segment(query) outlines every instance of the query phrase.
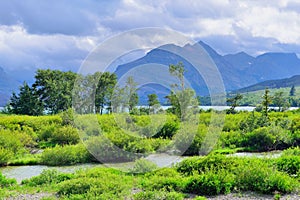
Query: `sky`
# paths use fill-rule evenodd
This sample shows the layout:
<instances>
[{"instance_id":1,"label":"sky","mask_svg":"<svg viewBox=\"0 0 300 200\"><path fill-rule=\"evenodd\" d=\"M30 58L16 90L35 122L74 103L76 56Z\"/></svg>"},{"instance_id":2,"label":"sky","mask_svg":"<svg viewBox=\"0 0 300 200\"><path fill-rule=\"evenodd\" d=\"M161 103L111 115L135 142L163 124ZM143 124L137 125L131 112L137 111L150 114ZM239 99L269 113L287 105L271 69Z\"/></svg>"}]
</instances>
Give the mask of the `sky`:
<instances>
[{"instance_id":1,"label":"sky","mask_svg":"<svg viewBox=\"0 0 300 200\"><path fill-rule=\"evenodd\" d=\"M254 56L267 52L294 52L300 55L300 0L253 0L249 1L219 0L135 0L108 0L21 0L0 0L0 65L5 71L22 72L22 76L26 76L26 69L30 73L38 68L69 69L76 71L84 59L98 44L115 35L135 28L152 27L168 28L177 31L194 40L201 40L208 44L221 54L236 53L242 51Z\"/></svg>"}]
</instances>

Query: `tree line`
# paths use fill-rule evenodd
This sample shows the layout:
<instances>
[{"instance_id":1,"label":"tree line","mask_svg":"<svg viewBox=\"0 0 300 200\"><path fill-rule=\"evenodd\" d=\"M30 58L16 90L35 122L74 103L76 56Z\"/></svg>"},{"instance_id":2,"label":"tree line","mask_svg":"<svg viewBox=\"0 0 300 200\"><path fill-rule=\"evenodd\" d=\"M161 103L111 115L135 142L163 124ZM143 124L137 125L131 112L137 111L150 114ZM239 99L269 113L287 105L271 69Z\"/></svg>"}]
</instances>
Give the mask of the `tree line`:
<instances>
[{"instance_id":1,"label":"tree line","mask_svg":"<svg viewBox=\"0 0 300 200\"><path fill-rule=\"evenodd\" d=\"M72 107L72 98L79 98L83 99L86 92L89 89L93 90L93 96L94 101L92 109L88 104L90 100L86 97L87 100L80 105L74 105L83 107L87 113L88 111L103 112L104 107L110 104L110 98L114 87L117 82L117 78L115 74L107 72L102 73L98 72L84 76L70 71L65 72L58 70L38 69L35 76L35 82L30 86L25 81L19 89L18 95L14 92L11 97L9 103L6 107L7 113L33 115L52 114L56 114ZM82 85L79 86L74 86L76 81ZM78 94L74 93L74 89L78 92Z\"/></svg>"},{"instance_id":2,"label":"tree line","mask_svg":"<svg viewBox=\"0 0 300 200\"><path fill-rule=\"evenodd\" d=\"M5 113L15 114L32 115L55 114L59 113L73 107L76 112L84 114L89 113L98 113L102 114L105 112L109 113L114 112L123 112L127 109L131 113L138 104L139 100L137 92L137 84L132 77L128 77L123 88L117 85L117 78L116 74L108 72L97 72L93 74L81 75L70 71L64 72L59 70L41 69L36 71L34 84L30 85L25 82L20 87L18 93L13 92L9 102L5 109ZM154 105L159 104L157 94L150 94L148 97L149 111Z\"/></svg>"},{"instance_id":3,"label":"tree line","mask_svg":"<svg viewBox=\"0 0 300 200\"><path fill-rule=\"evenodd\" d=\"M96 113L129 112L135 114L146 114L155 113L161 105L156 94L148 94L148 108L144 107L138 109L136 108L139 102L139 97L137 93L137 84L132 77L128 77L123 88L117 84L117 78L116 74L108 72L95 72L94 74L82 75L70 71L64 72L59 70L39 69L35 75L35 81L31 86L24 82L18 94L14 92L11 97L9 103L5 108L5 112L13 114L35 115L52 114L56 114L66 110L72 107L78 113L84 114L91 113ZM200 99L191 88L185 88L184 75L186 71L183 64L179 63L169 65L169 74L177 78L177 83L172 84L170 94L165 97L171 107L166 111L174 114L183 121L187 119L191 112L196 112L196 108L200 105ZM262 111L267 115L270 105L279 107L279 111L285 111L290 105L294 107L294 98L296 91L295 86L291 87L288 100L286 99L281 91L277 92L272 97L266 88L261 104L257 106L257 111ZM227 103L230 107L226 113L236 113L235 108L240 105L240 102L244 95L237 94L227 99Z\"/></svg>"}]
</instances>

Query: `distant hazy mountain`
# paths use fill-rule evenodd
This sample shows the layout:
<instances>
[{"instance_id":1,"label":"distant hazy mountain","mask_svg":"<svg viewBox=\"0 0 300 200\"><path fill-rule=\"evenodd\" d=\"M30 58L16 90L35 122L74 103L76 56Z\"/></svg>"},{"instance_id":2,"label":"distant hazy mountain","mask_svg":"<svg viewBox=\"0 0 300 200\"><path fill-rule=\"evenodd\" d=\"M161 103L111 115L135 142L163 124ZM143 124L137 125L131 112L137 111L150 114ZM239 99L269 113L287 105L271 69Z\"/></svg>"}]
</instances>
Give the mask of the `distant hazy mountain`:
<instances>
[{"instance_id":1,"label":"distant hazy mountain","mask_svg":"<svg viewBox=\"0 0 300 200\"><path fill-rule=\"evenodd\" d=\"M208 45L201 41L198 43L207 51L219 70L224 82L225 87L227 91L232 91L265 81L270 80L281 79L288 78L295 75L300 75L300 59L293 53L267 53L254 57L249 55L244 52L240 52L235 54L221 55ZM142 67L155 63L160 65L165 70L150 70L142 76L150 76L159 79L167 74L167 67L171 64L175 64L182 60L187 70L186 78L196 90L198 95L208 95L208 90L204 81L201 76L197 75L192 65L182 57L164 50L158 48L150 51L144 56L127 64L119 65L116 69L116 73L120 78L129 71L137 67ZM0 106L4 104L10 95L12 90L16 90L19 84L25 80L20 80L20 75L17 81L10 77L16 77L4 72L2 68L0 68ZM169 90L165 87L150 83L148 85L144 85L139 92L146 99L147 94L155 92L159 94L160 99L163 99L163 96L169 93ZM185 50L189 51L193 51L194 46L188 44L183 47L181 47L171 44L165 46L172 49L176 52L180 52ZM31 83L35 80L26 80L27 82Z\"/></svg>"},{"instance_id":2,"label":"distant hazy mountain","mask_svg":"<svg viewBox=\"0 0 300 200\"><path fill-rule=\"evenodd\" d=\"M215 63L221 74L227 91L231 91L246 87L263 81L286 78L300 74L300 59L293 53L267 53L254 57L249 55L244 52L240 52L236 54L220 55L208 45L201 41L199 43L207 52ZM207 95L208 91L203 79L194 75L193 67L183 58L175 54L159 49L154 49L149 52L143 57L127 64L121 65L117 68L116 72L119 77L138 66L153 63L157 63L168 66L170 64L175 64L182 60L187 70L186 77L191 82L192 86L196 86L198 95ZM189 44L183 47L171 45L169 48L176 49L179 51L182 49L190 48ZM161 87L156 91L162 92ZM142 94L146 94L144 88ZM156 87L152 85L152 90Z\"/></svg>"},{"instance_id":3,"label":"distant hazy mountain","mask_svg":"<svg viewBox=\"0 0 300 200\"><path fill-rule=\"evenodd\" d=\"M243 88L236 91L237 92L243 93L248 92L260 90L263 90L268 87L268 88L272 89L273 88L283 88L295 86L300 86L300 75L297 75L292 77L283 79L273 80L266 81L259 83Z\"/></svg>"},{"instance_id":4,"label":"distant hazy mountain","mask_svg":"<svg viewBox=\"0 0 300 200\"><path fill-rule=\"evenodd\" d=\"M19 82L18 82L12 78L0 67L0 106L4 106L6 104L9 99L10 95L11 95L12 91L17 91L19 84Z\"/></svg>"}]
</instances>

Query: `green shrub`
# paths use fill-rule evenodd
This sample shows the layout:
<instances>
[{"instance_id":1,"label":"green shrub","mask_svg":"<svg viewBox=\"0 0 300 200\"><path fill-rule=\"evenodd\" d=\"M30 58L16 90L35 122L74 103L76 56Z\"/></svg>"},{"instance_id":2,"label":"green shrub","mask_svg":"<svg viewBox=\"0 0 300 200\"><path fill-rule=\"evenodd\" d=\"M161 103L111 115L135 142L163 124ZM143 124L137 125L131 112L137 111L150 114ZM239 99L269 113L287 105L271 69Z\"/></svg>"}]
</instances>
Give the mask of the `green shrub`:
<instances>
[{"instance_id":1,"label":"green shrub","mask_svg":"<svg viewBox=\"0 0 300 200\"><path fill-rule=\"evenodd\" d=\"M198 126L196 125L192 125L188 123L181 123L181 127L177 134L173 137L174 145L176 148L178 150L184 154L185 155L199 155L199 150L204 136L201 131L200 133L198 130Z\"/></svg>"},{"instance_id":2,"label":"green shrub","mask_svg":"<svg viewBox=\"0 0 300 200\"><path fill-rule=\"evenodd\" d=\"M229 132L222 132L219 140L220 146L227 148L231 148L242 147L245 139L244 133L243 135L240 131L231 131Z\"/></svg>"},{"instance_id":3,"label":"green shrub","mask_svg":"<svg viewBox=\"0 0 300 200\"><path fill-rule=\"evenodd\" d=\"M64 111L61 113L60 114L62 121L62 125L65 126L70 126L74 127L75 125L74 118L74 114L75 114L73 109L71 108L67 109L66 111Z\"/></svg>"},{"instance_id":4,"label":"green shrub","mask_svg":"<svg viewBox=\"0 0 300 200\"><path fill-rule=\"evenodd\" d=\"M282 156L300 156L300 147L298 146L296 147L287 149L282 152Z\"/></svg>"},{"instance_id":5,"label":"green shrub","mask_svg":"<svg viewBox=\"0 0 300 200\"><path fill-rule=\"evenodd\" d=\"M52 134L51 142L62 145L69 144L77 144L79 141L80 140L77 129L74 128L70 126L65 126L60 128L59 128L55 130Z\"/></svg>"},{"instance_id":6,"label":"green shrub","mask_svg":"<svg viewBox=\"0 0 300 200\"><path fill-rule=\"evenodd\" d=\"M17 181L15 179L11 179L7 178L0 172L0 188L4 188L12 186L17 184Z\"/></svg>"},{"instance_id":7,"label":"green shrub","mask_svg":"<svg viewBox=\"0 0 300 200\"><path fill-rule=\"evenodd\" d=\"M199 175L195 175L191 177L186 186L185 191L190 193L204 195L211 195L226 194L231 192L231 191L234 187L235 182L234 178L235 178L234 174L230 173L229 171L221 170L216 171L214 170L210 170L200 174Z\"/></svg>"},{"instance_id":8,"label":"green shrub","mask_svg":"<svg viewBox=\"0 0 300 200\"><path fill-rule=\"evenodd\" d=\"M134 200L180 200L184 199L184 195L180 193L175 192L157 191L146 191L144 192L140 192L135 194L134 196Z\"/></svg>"},{"instance_id":9,"label":"green shrub","mask_svg":"<svg viewBox=\"0 0 300 200\"><path fill-rule=\"evenodd\" d=\"M15 158L17 159L10 160L9 164L10 166L14 166L31 165L37 165L41 163L40 160L40 154L22 154L24 155L20 155Z\"/></svg>"},{"instance_id":10,"label":"green shrub","mask_svg":"<svg viewBox=\"0 0 300 200\"><path fill-rule=\"evenodd\" d=\"M5 148L5 149L10 151L16 154L22 150L24 150L24 147L21 141L20 142L20 137L22 133L18 132L18 131L0 130L0 147Z\"/></svg>"},{"instance_id":11,"label":"green shrub","mask_svg":"<svg viewBox=\"0 0 300 200\"><path fill-rule=\"evenodd\" d=\"M22 183L24 185L28 185L33 187L36 186L50 184L56 184L70 179L74 177L74 175L72 174L67 174L61 173L56 170L43 170L41 174L32 178L23 180Z\"/></svg>"},{"instance_id":12,"label":"green shrub","mask_svg":"<svg viewBox=\"0 0 300 200\"><path fill-rule=\"evenodd\" d=\"M58 127L56 124L50 124L52 125L47 125L41 128L41 131L40 129L38 136L39 134L39 139L42 140L46 141L50 140L50 137L51 139L53 133L55 132Z\"/></svg>"},{"instance_id":13,"label":"green shrub","mask_svg":"<svg viewBox=\"0 0 300 200\"><path fill-rule=\"evenodd\" d=\"M167 121L163 126L154 136L156 138L162 138L166 139L166 138L170 139L171 138L176 134L179 129L179 124L178 120L171 120L173 121L169 120L171 121Z\"/></svg>"},{"instance_id":14,"label":"green shrub","mask_svg":"<svg viewBox=\"0 0 300 200\"><path fill-rule=\"evenodd\" d=\"M90 137L88 141L86 141L87 148L92 155L99 161L104 163L109 162L120 162L134 160L137 156L133 154L130 154L121 150L120 148L116 146L107 138L103 136L93 136L95 137Z\"/></svg>"},{"instance_id":15,"label":"green shrub","mask_svg":"<svg viewBox=\"0 0 300 200\"><path fill-rule=\"evenodd\" d=\"M41 163L47 165L53 166L60 165L72 165L78 163L85 163L89 161L90 161L91 157L89 153L84 146L80 144L80 145L68 145L63 147L57 146L56 147L47 149L42 153L41 158Z\"/></svg>"},{"instance_id":16,"label":"green shrub","mask_svg":"<svg viewBox=\"0 0 300 200\"><path fill-rule=\"evenodd\" d=\"M76 179L72 179L68 181L65 181L61 184L59 189L58 194L62 195L66 195L79 194L83 194L87 193L90 189L98 183L97 179L93 178L80 178Z\"/></svg>"},{"instance_id":17,"label":"green shrub","mask_svg":"<svg viewBox=\"0 0 300 200\"><path fill-rule=\"evenodd\" d=\"M9 151L11 150L5 149L2 147L0 147L0 166L7 164L7 163L12 156L13 156L13 152Z\"/></svg>"},{"instance_id":18,"label":"green shrub","mask_svg":"<svg viewBox=\"0 0 300 200\"><path fill-rule=\"evenodd\" d=\"M201 148L202 143L206 135L207 129L207 127L205 125L201 124L198 127L198 131L196 132L192 142L191 143L188 147L186 151L185 150L184 155L199 155ZM196 127L195 128L196 130Z\"/></svg>"},{"instance_id":19,"label":"green shrub","mask_svg":"<svg viewBox=\"0 0 300 200\"><path fill-rule=\"evenodd\" d=\"M153 153L154 151L154 147L152 145L151 139L139 139L141 140L137 140L129 143L127 147L125 147L125 150L133 153Z\"/></svg>"},{"instance_id":20,"label":"green shrub","mask_svg":"<svg viewBox=\"0 0 300 200\"><path fill-rule=\"evenodd\" d=\"M263 151L276 150L278 146L283 145L291 145L292 140L292 136L291 135L288 131L281 128L282 127L274 126L271 126L267 127L262 127L257 129L252 132L247 134L246 136L246 140L244 140L244 146L249 147L251 147L259 151Z\"/></svg>"},{"instance_id":21,"label":"green shrub","mask_svg":"<svg viewBox=\"0 0 300 200\"><path fill-rule=\"evenodd\" d=\"M236 178L236 185L238 190L247 191L254 191L263 193L267 194L271 194L277 191L283 193L288 193L292 192L295 188L294 180L286 174L277 171L269 166L268 167L268 163L258 159L251 159L250 162L242 164L235 170Z\"/></svg>"},{"instance_id":22,"label":"green shrub","mask_svg":"<svg viewBox=\"0 0 300 200\"><path fill-rule=\"evenodd\" d=\"M155 191L161 190L168 191L175 191L180 192L184 191L185 185L186 187L186 182L187 178L184 177L179 174L175 169L171 168L164 168L156 171L150 172L146 174L144 179L141 180L141 188L146 190Z\"/></svg>"},{"instance_id":23,"label":"green shrub","mask_svg":"<svg viewBox=\"0 0 300 200\"><path fill-rule=\"evenodd\" d=\"M182 161L176 165L176 167L177 171L185 175L191 175L195 173L195 172L200 173L204 172L211 169L226 169L230 170L237 166L239 162L238 158L231 157L227 157L223 155L208 155L210 156L189 158Z\"/></svg>"},{"instance_id":24,"label":"green shrub","mask_svg":"<svg viewBox=\"0 0 300 200\"><path fill-rule=\"evenodd\" d=\"M247 138L244 144L244 146L251 147L258 150L258 151L262 151L271 150L275 140L275 138L273 135L269 134L269 131L267 127L263 127L258 129L257 129L252 132L248 134L247 133Z\"/></svg>"},{"instance_id":25,"label":"green shrub","mask_svg":"<svg viewBox=\"0 0 300 200\"><path fill-rule=\"evenodd\" d=\"M70 197L71 198L75 196L80 197L83 199L123 199L130 194L132 186L132 178L128 176L125 176L121 174L112 173L111 169L103 169L92 169L91 172L87 171L83 173L81 172L73 179L65 181L59 184L58 194L64 196Z\"/></svg>"},{"instance_id":26,"label":"green shrub","mask_svg":"<svg viewBox=\"0 0 300 200\"><path fill-rule=\"evenodd\" d=\"M207 200L207 198L203 196L197 196L197 197L193 199L195 200Z\"/></svg>"},{"instance_id":27,"label":"green shrub","mask_svg":"<svg viewBox=\"0 0 300 200\"><path fill-rule=\"evenodd\" d=\"M144 173L155 170L158 168L156 164L146 159L141 158L141 159L136 160L134 164L131 172L134 173Z\"/></svg>"},{"instance_id":28,"label":"green shrub","mask_svg":"<svg viewBox=\"0 0 300 200\"><path fill-rule=\"evenodd\" d=\"M278 170L281 171L288 173L290 175L297 175L298 172L299 174L300 168L300 158L299 156L295 156L289 155L291 156L282 156L277 159L276 160L276 165Z\"/></svg>"}]
</instances>

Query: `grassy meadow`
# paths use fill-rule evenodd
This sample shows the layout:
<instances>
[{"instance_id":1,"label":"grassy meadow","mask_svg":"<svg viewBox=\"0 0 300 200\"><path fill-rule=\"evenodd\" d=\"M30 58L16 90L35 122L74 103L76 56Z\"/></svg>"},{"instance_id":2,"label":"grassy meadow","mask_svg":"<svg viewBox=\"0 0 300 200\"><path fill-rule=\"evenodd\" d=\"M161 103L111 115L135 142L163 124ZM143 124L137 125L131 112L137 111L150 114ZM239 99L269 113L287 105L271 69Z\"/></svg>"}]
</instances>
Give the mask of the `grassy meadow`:
<instances>
[{"instance_id":1,"label":"grassy meadow","mask_svg":"<svg viewBox=\"0 0 300 200\"><path fill-rule=\"evenodd\" d=\"M34 165L38 164L52 166L72 165L83 163L99 162L93 152L97 152L96 156L105 158L105 162L124 162L136 160L133 169L127 172L99 167L68 174L52 170L45 171L40 175L24 181L18 185L15 180L0 176L0 196L5 197L18 195L24 193L50 193L45 199L184 199L191 195L199 199L204 199L209 196L234 192L252 191L264 194L279 195L290 193L295 193L299 192L300 160L300 110L281 112L270 112L268 118L257 112L241 112L234 114L227 114L219 138L208 156L199 156L199 152L208 132L213 112L200 112L198 124L188 128L181 129L182 124L173 114L141 115L85 115L73 116L70 110L59 114L50 116L0 115L0 162L1 166L12 165ZM115 149L106 143L107 138L114 145L125 152L131 152L143 156L155 153L166 152L181 148L181 142L187 139L192 131L194 135L192 142L184 152L184 156L192 156L172 167L159 169L155 164L142 158L118 154L117 158ZM224 155L241 151L258 152L264 152L283 149L282 155L277 158L261 158L229 157Z\"/></svg>"}]
</instances>

